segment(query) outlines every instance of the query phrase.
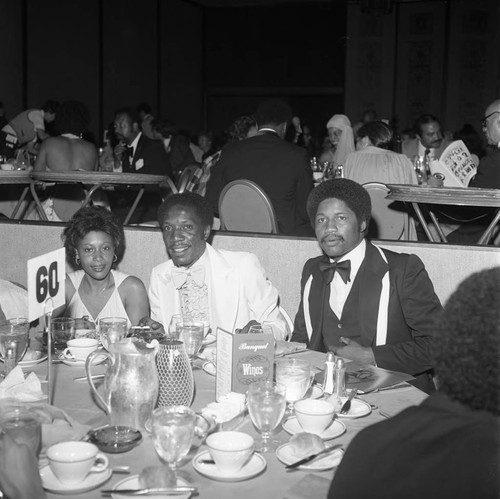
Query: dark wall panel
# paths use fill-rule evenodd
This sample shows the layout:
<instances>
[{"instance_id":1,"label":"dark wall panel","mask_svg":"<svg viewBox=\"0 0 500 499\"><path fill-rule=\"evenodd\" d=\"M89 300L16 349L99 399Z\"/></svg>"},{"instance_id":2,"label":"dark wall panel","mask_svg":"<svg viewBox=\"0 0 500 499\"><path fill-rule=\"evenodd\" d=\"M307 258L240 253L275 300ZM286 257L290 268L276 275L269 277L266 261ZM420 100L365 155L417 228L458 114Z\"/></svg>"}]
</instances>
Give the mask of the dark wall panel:
<instances>
[{"instance_id":1,"label":"dark wall panel","mask_svg":"<svg viewBox=\"0 0 500 499\"><path fill-rule=\"evenodd\" d=\"M143 101L148 102L153 108L157 108L157 0L103 0L103 120L105 125L113 120L115 110L120 107L127 106L135 107L139 103Z\"/></svg>"},{"instance_id":2,"label":"dark wall panel","mask_svg":"<svg viewBox=\"0 0 500 499\"><path fill-rule=\"evenodd\" d=\"M160 85L161 107L160 113L174 122L181 128L187 129L194 133L198 132L202 126L203 92L203 74L202 69L203 47L203 34L204 34L202 9L196 6L181 0L160 1L160 17L162 29L160 35L160 53L161 81Z\"/></svg>"},{"instance_id":3,"label":"dark wall panel","mask_svg":"<svg viewBox=\"0 0 500 499\"><path fill-rule=\"evenodd\" d=\"M91 116L91 129L96 133L99 127L98 118L99 37L98 30L98 0L73 1L61 0L26 0L27 34L27 70L26 75L28 107L41 106L46 99L52 98L59 100L75 99L83 102L88 106Z\"/></svg>"},{"instance_id":4,"label":"dark wall panel","mask_svg":"<svg viewBox=\"0 0 500 499\"><path fill-rule=\"evenodd\" d=\"M22 18L22 1L0 0L0 32L1 36L0 51L0 101L4 101L4 106L6 110L7 118L13 118L18 112L22 111L23 85L22 69L23 55Z\"/></svg>"}]
</instances>

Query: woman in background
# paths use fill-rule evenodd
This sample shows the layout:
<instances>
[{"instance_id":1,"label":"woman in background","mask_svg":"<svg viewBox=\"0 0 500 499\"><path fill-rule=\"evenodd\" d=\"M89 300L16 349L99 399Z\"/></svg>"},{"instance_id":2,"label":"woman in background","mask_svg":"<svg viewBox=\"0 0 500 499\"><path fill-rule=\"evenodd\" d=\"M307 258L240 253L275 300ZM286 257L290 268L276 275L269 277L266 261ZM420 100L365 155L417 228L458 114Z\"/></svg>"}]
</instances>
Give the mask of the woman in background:
<instances>
[{"instance_id":1,"label":"woman in background","mask_svg":"<svg viewBox=\"0 0 500 499\"><path fill-rule=\"evenodd\" d=\"M123 229L111 212L100 206L81 208L72 218L63 233L63 238L67 259L77 270L66 275L66 309L62 315L78 319L86 316L95 323L100 317L127 317L129 326L136 326L142 317L149 316L149 304L145 287L140 279L115 270L123 256L125 248L125 241Z\"/></svg>"},{"instance_id":2,"label":"woman in background","mask_svg":"<svg viewBox=\"0 0 500 499\"><path fill-rule=\"evenodd\" d=\"M323 152L320 157L320 163L327 162L333 163L334 168L345 164L345 160L348 154L355 151L353 132L349 118L345 115L335 114L327 123L328 138L331 145L331 148Z\"/></svg>"}]
</instances>

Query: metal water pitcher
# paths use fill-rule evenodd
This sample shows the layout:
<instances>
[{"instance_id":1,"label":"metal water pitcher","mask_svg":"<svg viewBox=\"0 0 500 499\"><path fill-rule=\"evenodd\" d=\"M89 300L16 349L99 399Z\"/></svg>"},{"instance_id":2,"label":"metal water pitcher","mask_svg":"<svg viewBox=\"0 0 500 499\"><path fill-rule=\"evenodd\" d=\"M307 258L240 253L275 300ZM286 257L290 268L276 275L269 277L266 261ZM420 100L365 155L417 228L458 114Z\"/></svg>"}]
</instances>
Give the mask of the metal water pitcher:
<instances>
[{"instance_id":1,"label":"metal water pitcher","mask_svg":"<svg viewBox=\"0 0 500 499\"><path fill-rule=\"evenodd\" d=\"M136 428L144 428L145 423L150 417L156 405L159 391L159 380L155 362L155 356L159 347L149 347L143 342L132 339L126 339L120 342L116 342L109 345L109 352L102 350L96 350L89 355L86 362L86 372L89 383L97 399L109 415L112 425L121 425ZM97 391L92 377L91 370L94 360L103 361L102 356L107 356L110 362L104 378L104 397Z\"/></svg>"}]
</instances>

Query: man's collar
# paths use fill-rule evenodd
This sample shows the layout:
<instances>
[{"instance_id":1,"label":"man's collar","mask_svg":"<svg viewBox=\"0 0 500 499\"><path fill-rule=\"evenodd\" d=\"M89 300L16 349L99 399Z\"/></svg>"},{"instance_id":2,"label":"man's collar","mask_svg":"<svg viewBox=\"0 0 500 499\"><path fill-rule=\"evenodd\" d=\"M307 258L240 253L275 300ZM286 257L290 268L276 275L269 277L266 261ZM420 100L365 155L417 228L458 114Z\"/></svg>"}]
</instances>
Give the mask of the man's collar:
<instances>
[{"instance_id":1,"label":"man's collar","mask_svg":"<svg viewBox=\"0 0 500 499\"><path fill-rule=\"evenodd\" d=\"M139 132L138 134L132 142L132 143L128 145L128 147L132 147L134 149L134 153L135 152L138 142L142 134L142 132Z\"/></svg>"}]
</instances>

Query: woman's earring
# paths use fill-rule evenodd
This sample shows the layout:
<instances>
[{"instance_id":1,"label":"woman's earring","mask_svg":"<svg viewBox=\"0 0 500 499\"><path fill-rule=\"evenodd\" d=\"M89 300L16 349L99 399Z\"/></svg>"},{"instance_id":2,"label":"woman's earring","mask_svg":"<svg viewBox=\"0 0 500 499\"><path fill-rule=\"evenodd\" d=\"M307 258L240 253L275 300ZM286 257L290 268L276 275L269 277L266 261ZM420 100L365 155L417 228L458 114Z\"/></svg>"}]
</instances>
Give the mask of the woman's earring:
<instances>
[{"instance_id":1,"label":"woman's earring","mask_svg":"<svg viewBox=\"0 0 500 499\"><path fill-rule=\"evenodd\" d=\"M113 262L116 262L117 260L117 255L115 254L113 258Z\"/></svg>"}]
</instances>

